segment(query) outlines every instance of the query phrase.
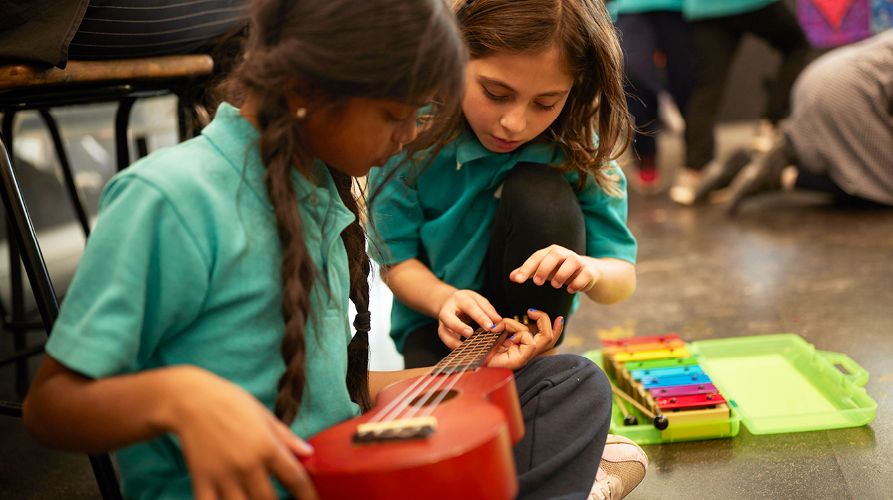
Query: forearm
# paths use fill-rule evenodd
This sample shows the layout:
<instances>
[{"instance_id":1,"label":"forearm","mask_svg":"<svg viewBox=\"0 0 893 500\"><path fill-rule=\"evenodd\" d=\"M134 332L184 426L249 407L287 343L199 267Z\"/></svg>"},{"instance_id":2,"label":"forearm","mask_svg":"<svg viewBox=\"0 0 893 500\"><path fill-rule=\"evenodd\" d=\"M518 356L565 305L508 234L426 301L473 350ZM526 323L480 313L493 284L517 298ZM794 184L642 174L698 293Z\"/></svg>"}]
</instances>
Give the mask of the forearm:
<instances>
[{"instance_id":1,"label":"forearm","mask_svg":"<svg viewBox=\"0 0 893 500\"><path fill-rule=\"evenodd\" d=\"M607 305L622 302L631 296L636 288L636 279L635 266L629 262L623 260L611 258L604 258L598 259L590 257L583 257L592 266L597 266L601 272L601 276L592 288L585 293L596 302Z\"/></svg>"},{"instance_id":2,"label":"forearm","mask_svg":"<svg viewBox=\"0 0 893 500\"><path fill-rule=\"evenodd\" d=\"M110 451L155 438L173 430L176 395L183 394L201 380L214 376L196 367L184 366L170 367L94 380L73 372L47 355L38 372L24 404L24 422L27 430L38 441L55 448L85 452L101 452Z\"/></svg>"},{"instance_id":3,"label":"forearm","mask_svg":"<svg viewBox=\"0 0 893 500\"><path fill-rule=\"evenodd\" d=\"M458 289L438 279L430 269L417 259L410 259L381 270L383 279L398 300L415 311L437 319L444 302Z\"/></svg>"}]
</instances>

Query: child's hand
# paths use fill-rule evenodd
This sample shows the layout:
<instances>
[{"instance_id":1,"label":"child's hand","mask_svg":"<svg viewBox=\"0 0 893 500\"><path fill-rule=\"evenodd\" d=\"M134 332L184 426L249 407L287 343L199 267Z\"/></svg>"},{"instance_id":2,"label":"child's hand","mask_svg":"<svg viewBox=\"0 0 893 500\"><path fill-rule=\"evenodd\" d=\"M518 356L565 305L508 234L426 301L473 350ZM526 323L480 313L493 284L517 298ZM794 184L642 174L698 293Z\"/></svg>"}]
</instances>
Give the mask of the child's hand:
<instances>
[{"instance_id":1,"label":"child's hand","mask_svg":"<svg viewBox=\"0 0 893 500\"><path fill-rule=\"evenodd\" d=\"M180 439L192 482L195 500L234 500L238 499L273 500L277 498L270 476L275 476L290 494L301 500L319 500L307 474L296 457L312 455L313 450L251 395L238 386L209 373L177 408L175 418L178 423L173 429Z\"/></svg>"},{"instance_id":2,"label":"child's hand","mask_svg":"<svg viewBox=\"0 0 893 500\"><path fill-rule=\"evenodd\" d=\"M439 322L438 334L441 339L450 349L454 349L460 345L463 337L470 337L474 330L469 324L472 320L484 329L490 329L494 324L502 319L495 310L488 300L481 295L471 290L457 290L442 305L438 316Z\"/></svg>"},{"instance_id":3,"label":"child's hand","mask_svg":"<svg viewBox=\"0 0 893 500\"><path fill-rule=\"evenodd\" d=\"M495 354L487 365L491 367L501 367L516 370L522 367L532 358L552 348L562 332L563 326L563 321L561 317L557 318L552 326L549 317L545 312L530 309L527 316L535 320L538 331L534 336L526 326L511 319L506 318L495 327L493 331L501 331L505 329L514 334L513 338L507 339L497 350Z\"/></svg>"},{"instance_id":4,"label":"child's hand","mask_svg":"<svg viewBox=\"0 0 893 500\"><path fill-rule=\"evenodd\" d=\"M554 288L560 288L566 285L568 293L574 293L579 291L588 292L602 277L602 272L597 259L585 258L570 250L557 245L552 245L534 253L525 261L523 265L510 273L510 279L517 283L522 283L531 278L535 284L540 286L549 281Z\"/></svg>"}]
</instances>

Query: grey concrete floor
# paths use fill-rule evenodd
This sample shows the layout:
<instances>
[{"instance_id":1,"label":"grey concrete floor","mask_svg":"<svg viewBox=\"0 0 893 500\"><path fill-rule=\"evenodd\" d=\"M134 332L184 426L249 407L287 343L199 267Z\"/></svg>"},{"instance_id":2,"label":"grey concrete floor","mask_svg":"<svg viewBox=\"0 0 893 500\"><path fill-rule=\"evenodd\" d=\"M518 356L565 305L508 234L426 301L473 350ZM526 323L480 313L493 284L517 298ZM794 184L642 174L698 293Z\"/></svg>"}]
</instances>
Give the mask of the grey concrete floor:
<instances>
[{"instance_id":1,"label":"grey concrete floor","mask_svg":"<svg viewBox=\"0 0 893 500\"><path fill-rule=\"evenodd\" d=\"M632 196L630 226L640 240L637 293L624 303L611 306L586 305L574 318L565 352L582 352L597 344L599 335L650 335L677 332L687 341L778 333L796 333L820 350L846 353L871 374L865 390L878 404L875 421L859 428L770 435L752 435L743 425L738 436L732 438L643 446L651 461L645 480L627 499L893 499L893 432L893 333L893 210L872 210L835 207L824 197L794 193L769 195L748 205L739 218L729 221L717 207L687 208L673 206L664 200Z\"/></svg>"},{"instance_id":2,"label":"grey concrete floor","mask_svg":"<svg viewBox=\"0 0 893 500\"><path fill-rule=\"evenodd\" d=\"M864 388L878 405L874 421L858 428L754 436L742 425L737 437L643 446L651 462L645 479L627 500L663 499L893 499L893 301L893 209L839 206L822 194L800 192L766 194L745 204L737 218L726 218L722 206L682 207L667 200L665 195L646 197L633 192L630 196L629 226L639 241L637 293L622 304L602 306L586 301L572 321L563 351L581 353L598 345L601 337L677 333L687 341L794 332L820 350L845 353L871 374ZM746 128L724 127L721 148L727 151L747 143ZM663 137L664 166L670 171L682 156L675 137Z\"/></svg>"},{"instance_id":3,"label":"grey concrete floor","mask_svg":"<svg viewBox=\"0 0 893 500\"><path fill-rule=\"evenodd\" d=\"M845 353L870 372L865 388L878 405L875 421L857 428L771 435L752 435L743 425L737 437L643 446L651 461L645 480L627 499L844 499L867 500L893 498L893 402L893 294L893 209L838 207L824 196L800 192L768 194L747 204L736 219L728 219L718 205L691 208L674 205L662 194L648 197L631 192L629 225L639 241L637 293L624 303L605 307L586 301L570 322L562 352L581 353L599 346L599 338L621 335L647 335L677 332L687 341L778 333L796 333L820 350ZM0 416L0 499L94 499L99 497L86 456L46 450L29 440L18 419ZM662 170L667 179L682 160L678 134L667 133L660 137ZM720 155L748 142L751 124L720 127ZM12 368L0 368L0 399L12 399ZM398 367L392 353L379 351L380 367ZM0 354L11 351L9 335L0 335ZM57 269L60 281L66 283L71 263ZM76 262L70 252L62 252L65 262ZM82 237L72 236L73 245L83 245ZM35 333L30 340L39 342L41 334Z\"/></svg>"}]
</instances>

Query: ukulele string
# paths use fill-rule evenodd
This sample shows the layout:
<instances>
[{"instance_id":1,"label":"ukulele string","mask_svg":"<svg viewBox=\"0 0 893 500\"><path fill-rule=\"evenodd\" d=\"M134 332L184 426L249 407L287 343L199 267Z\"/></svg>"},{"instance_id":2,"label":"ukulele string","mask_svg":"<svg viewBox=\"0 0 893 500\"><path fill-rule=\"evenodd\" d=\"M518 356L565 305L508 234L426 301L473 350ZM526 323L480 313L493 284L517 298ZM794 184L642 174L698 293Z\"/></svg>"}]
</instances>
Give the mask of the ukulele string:
<instances>
[{"instance_id":1,"label":"ukulele string","mask_svg":"<svg viewBox=\"0 0 893 500\"><path fill-rule=\"evenodd\" d=\"M457 384L459 380L466 372L462 371L452 376L449 385L441 391L435 400L427 406L427 410L418 416L421 418L425 418L431 415L437 407L446 397L450 392L453 387ZM414 413L421 409L417 403ZM444 378L450 378L450 376L448 376Z\"/></svg>"},{"instance_id":2,"label":"ukulele string","mask_svg":"<svg viewBox=\"0 0 893 500\"><path fill-rule=\"evenodd\" d=\"M447 396L460 379L468 370L466 369L454 375L446 388L442 389L439 395L434 401L427 405L427 410L418 417L425 418L431 415L437 407ZM462 364L469 365L478 358L481 354L485 354L491 346L486 345L482 346L476 344L471 346L463 352L458 354L456 362L460 367ZM421 409L421 401L414 407L413 415Z\"/></svg>"},{"instance_id":3,"label":"ukulele string","mask_svg":"<svg viewBox=\"0 0 893 500\"><path fill-rule=\"evenodd\" d=\"M430 384L436 381L436 377L444 372L445 367L438 364L426 373L418 377L416 381L407 388L398 396L376 414L368 423L390 422L396 419L409 405L414 400L424 392L429 390Z\"/></svg>"},{"instance_id":4,"label":"ukulele string","mask_svg":"<svg viewBox=\"0 0 893 500\"><path fill-rule=\"evenodd\" d=\"M427 373L420 376L398 396L391 401L370 419L367 423L377 423L387 418L389 422L395 418L386 415L392 412L396 406L403 404L405 406L407 400L411 401L418 396L419 392L425 390L425 387L433 380L429 377L433 375L433 369ZM413 393L417 386L424 382L422 388ZM396 414L403 410L398 408Z\"/></svg>"},{"instance_id":5,"label":"ukulele string","mask_svg":"<svg viewBox=\"0 0 893 500\"><path fill-rule=\"evenodd\" d=\"M440 388L450 377L450 375L440 376L442 375L436 375L438 382L428 392L429 396L423 397L419 397L414 404L408 404L403 406L403 412L400 416L401 419L409 419L414 417L420 410L426 406L430 406L430 404L426 404L432 394L439 392L439 397L436 402L430 403L435 405L441 401L449 389L444 390ZM458 375L454 378L458 379ZM448 387L452 388L452 384Z\"/></svg>"},{"instance_id":6,"label":"ukulele string","mask_svg":"<svg viewBox=\"0 0 893 500\"><path fill-rule=\"evenodd\" d=\"M429 406L430 409L425 416L429 416L440 402L445 398L449 391L458 381L464 372L458 372L458 374L445 374L446 370L457 360L461 359L463 355L467 357L468 346L462 345L447 359L447 363L436 365L439 367L437 371L429 374L430 381L437 379L437 383L432 387L423 389L430 393L434 393L440 391L438 396L433 402L426 405L429 398L425 397L419 397L424 390L417 390L414 398L407 398L408 401L416 400L415 404L411 405L411 410L409 403L404 404L402 408L404 412L400 417L406 419L411 418L425 406ZM446 389L440 389L451 377L451 375L455 375Z\"/></svg>"},{"instance_id":7,"label":"ukulele string","mask_svg":"<svg viewBox=\"0 0 893 500\"><path fill-rule=\"evenodd\" d=\"M480 350L476 342L468 342L463 344L442 362L435 366L433 370L422 376L375 415L368 423L390 422L400 418L411 418L424 406L427 399L418 397L424 392L434 392L439 390L449 376L442 376L450 365L458 360L464 361ZM440 402L445 398L464 372L459 372L452 379L446 389L441 391L437 398L429 405L429 409L423 416L429 416ZM412 410L407 410L410 406L412 401L418 399ZM438 379L434 387L430 385Z\"/></svg>"}]
</instances>

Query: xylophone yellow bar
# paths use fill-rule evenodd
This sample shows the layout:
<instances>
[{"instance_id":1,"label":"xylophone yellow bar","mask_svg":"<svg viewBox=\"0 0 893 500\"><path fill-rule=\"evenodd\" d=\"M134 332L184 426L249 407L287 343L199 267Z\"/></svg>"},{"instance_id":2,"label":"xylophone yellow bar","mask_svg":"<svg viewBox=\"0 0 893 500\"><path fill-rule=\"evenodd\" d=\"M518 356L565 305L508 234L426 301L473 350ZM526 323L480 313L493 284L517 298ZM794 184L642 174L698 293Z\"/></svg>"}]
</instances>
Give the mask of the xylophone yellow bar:
<instances>
[{"instance_id":1,"label":"xylophone yellow bar","mask_svg":"<svg viewBox=\"0 0 893 500\"><path fill-rule=\"evenodd\" d=\"M629 361L635 361L651 359L668 358L682 358L691 356L691 354L684 346L683 348L636 352L632 353L619 353L613 356L614 360L620 363L623 363Z\"/></svg>"}]
</instances>

